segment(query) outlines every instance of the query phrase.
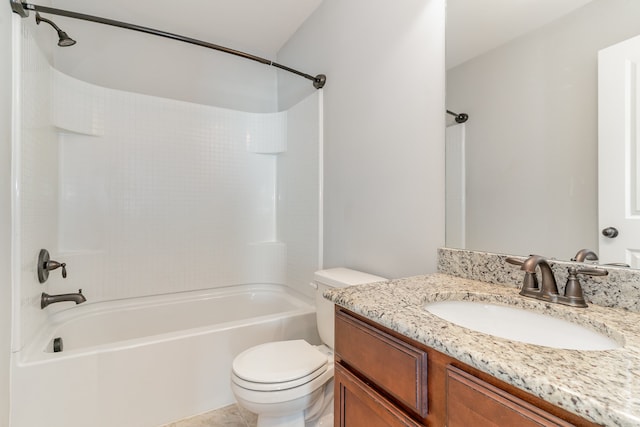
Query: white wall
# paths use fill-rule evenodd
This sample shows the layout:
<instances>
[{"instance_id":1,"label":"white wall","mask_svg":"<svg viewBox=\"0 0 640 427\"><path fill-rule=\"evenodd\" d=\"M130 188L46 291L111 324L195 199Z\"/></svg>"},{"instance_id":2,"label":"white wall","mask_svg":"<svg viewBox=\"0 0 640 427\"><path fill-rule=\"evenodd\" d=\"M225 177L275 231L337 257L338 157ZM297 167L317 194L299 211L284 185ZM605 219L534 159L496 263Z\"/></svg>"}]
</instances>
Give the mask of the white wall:
<instances>
[{"instance_id":1,"label":"white wall","mask_svg":"<svg viewBox=\"0 0 640 427\"><path fill-rule=\"evenodd\" d=\"M447 106L455 111L468 113L470 118L466 125L467 171L467 248L497 252L522 254L537 253L568 260L581 247L598 248L597 192L597 50L640 33L640 2L629 0L597 0L551 24L452 69L447 72Z\"/></svg>"},{"instance_id":2,"label":"white wall","mask_svg":"<svg viewBox=\"0 0 640 427\"><path fill-rule=\"evenodd\" d=\"M0 109L0 427L9 427L10 356L12 299L11 278L11 114L12 68L11 54L12 38L12 14L9 7L0 7L0 78Z\"/></svg>"},{"instance_id":3,"label":"white wall","mask_svg":"<svg viewBox=\"0 0 640 427\"><path fill-rule=\"evenodd\" d=\"M444 244L444 0L413 0L400 2L389 0L325 0L278 54L278 61L314 74L324 73L329 77L324 91L325 137L325 267L342 266L357 268L390 278L436 271L436 248ZM280 106L290 105L311 89L311 83L279 74Z\"/></svg>"}]
</instances>

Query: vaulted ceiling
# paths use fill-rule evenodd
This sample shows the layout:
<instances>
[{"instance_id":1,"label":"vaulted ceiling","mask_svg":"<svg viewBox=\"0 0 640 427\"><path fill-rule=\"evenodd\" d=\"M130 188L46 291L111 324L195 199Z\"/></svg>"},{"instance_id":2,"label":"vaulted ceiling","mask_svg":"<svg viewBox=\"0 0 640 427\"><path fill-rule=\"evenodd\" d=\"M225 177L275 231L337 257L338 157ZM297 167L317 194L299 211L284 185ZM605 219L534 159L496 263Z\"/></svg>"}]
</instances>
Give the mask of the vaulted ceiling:
<instances>
[{"instance_id":1,"label":"vaulted ceiling","mask_svg":"<svg viewBox=\"0 0 640 427\"><path fill-rule=\"evenodd\" d=\"M52 7L123 21L195 38L269 57L273 57L283 45L323 0L191 0L169 1L143 0L104 0L100 1L78 0L51 0ZM36 0L32 1L36 4L41 4Z\"/></svg>"},{"instance_id":2,"label":"vaulted ceiling","mask_svg":"<svg viewBox=\"0 0 640 427\"><path fill-rule=\"evenodd\" d=\"M451 68L555 20L592 1L591 0L447 0L447 28L446 32L447 48L447 69Z\"/></svg>"}]
</instances>

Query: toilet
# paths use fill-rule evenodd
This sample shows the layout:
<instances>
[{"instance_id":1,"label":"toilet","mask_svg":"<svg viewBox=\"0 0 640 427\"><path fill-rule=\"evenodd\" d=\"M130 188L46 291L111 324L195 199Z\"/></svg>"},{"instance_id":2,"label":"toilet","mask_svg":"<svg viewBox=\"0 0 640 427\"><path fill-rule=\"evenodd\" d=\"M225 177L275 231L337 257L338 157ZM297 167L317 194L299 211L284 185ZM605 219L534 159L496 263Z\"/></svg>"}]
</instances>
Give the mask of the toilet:
<instances>
[{"instance_id":1,"label":"toilet","mask_svg":"<svg viewBox=\"0 0 640 427\"><path fill-rule=\"evenodd\" d=\"M387 280L381 277L345 268L333 268L315 272L313 285L316 290L316 312L318 331L323 344L317 346L301 340L271 342L250 348L239 354L233 361L231 377L231 389L239 405L258 415L257 427L320 427L333 426L334 322L334 304L322 297L323 292L329 288L342 287Z\"/></svg>"}]
</instances>

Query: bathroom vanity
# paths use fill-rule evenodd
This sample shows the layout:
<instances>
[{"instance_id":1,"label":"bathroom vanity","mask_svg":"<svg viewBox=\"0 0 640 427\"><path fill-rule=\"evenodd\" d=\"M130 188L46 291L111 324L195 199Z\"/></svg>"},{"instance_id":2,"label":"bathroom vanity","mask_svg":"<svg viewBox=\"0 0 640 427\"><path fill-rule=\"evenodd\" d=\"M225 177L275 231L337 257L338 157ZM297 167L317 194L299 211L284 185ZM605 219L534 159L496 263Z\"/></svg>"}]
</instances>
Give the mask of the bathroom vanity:
<instances>
[{"instance_id":1,"label":"bathroom vanity","mask_svg":"<svg viewBox=\"0 0 640 427\"><path fill-rule=\"evenodd\" d=\"M565 307L533 300L520 296L516 286L503 286L442 274L415 277L328 291L324 296L336 304L336 333L335 404L336 426L472 426L636 426L640 417L640 314L629 311L592 305L586 308ZM424 310L428 302L458 300L488 302L521 307L587 326L620 342L619 348L594 351L575 350L534 345L489 335L456 325Z\"/></svg>"},{"instance_id":2,"label":"bathroom vanity","mask_svg":"<svg viewBox=\"0 0 640 427\"><path fill-rule=\"evenodd\" d=\"M347 310L336 308L335 425L348 427L385 425L394 426L418 426L422 425L458 427L509 426L593 426L597 425L518 389L457 360L372 322Z\"/></svg>"}]
</instances>

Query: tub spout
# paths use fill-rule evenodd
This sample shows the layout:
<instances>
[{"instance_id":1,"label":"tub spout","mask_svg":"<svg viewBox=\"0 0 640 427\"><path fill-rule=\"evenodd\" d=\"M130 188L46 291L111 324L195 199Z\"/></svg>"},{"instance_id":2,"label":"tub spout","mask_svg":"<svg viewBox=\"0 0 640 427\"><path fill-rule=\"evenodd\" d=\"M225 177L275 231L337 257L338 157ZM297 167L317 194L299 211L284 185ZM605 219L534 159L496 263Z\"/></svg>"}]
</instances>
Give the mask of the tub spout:
<instances>
[{"instance_id":1,"label":"tub spout","mask_svg":"<svg viewBox=\"0 0 640 427\"><path fill-rule=\"evenodd\" d=\"M82 289L79 289L78 293L71 293L54 295L50 295L46 293L42 293L41 298L41 309L43 309L49 305L55 303L66 301L72 301L78 304L82 303L86 301L86 299L82 293Z\"/></svg>"}]
</instances>

